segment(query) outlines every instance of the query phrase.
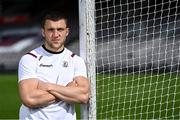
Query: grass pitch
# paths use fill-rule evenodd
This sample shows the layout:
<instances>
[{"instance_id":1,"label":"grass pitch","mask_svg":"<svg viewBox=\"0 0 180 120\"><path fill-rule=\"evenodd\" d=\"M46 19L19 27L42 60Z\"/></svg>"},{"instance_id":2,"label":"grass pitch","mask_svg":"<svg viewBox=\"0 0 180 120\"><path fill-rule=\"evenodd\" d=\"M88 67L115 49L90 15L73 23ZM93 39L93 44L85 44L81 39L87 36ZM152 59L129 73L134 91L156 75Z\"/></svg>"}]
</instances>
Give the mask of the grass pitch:
<instances>
[{"instance_id":1,"label":"grass pitch","mask_svg":"<svg viewBox=\"0 0 180 120\"><path fill-rule=\"evenodd\" d=\"M17 80L18 80L17 78L17 74L0 74L0 119L18 119L19 110L20 104L20 100L18 94L18 88L17 84L18 84Z\"/></svg>"},{"instance_id":2,"label":"grass pitch","mask_svg":"<svg viewBox=\"0 0 180 120\"><path fill-rule=\"evenodd\" d=\"M176 75L169 74L151 75L126 75L120 76L102 75L98 75L96 85L97 83L97 119L180 119L180 77ZM0 74L0 119L18 119L19 109L20 105L21 105L18 93L18 82L17 73L11 74ZM80 119L80 112L79 105L76 106L77 114L77 118Z\"/></svg>"},{"instance_id":3,"label":"grass pitch","mask_svg":"<svg viewBox=\"0 0 180 120\"><path fill-rule=\"evenodd\" d=\"M166 74L137 74L119 75L113 76L115 75L107 74L103 75L101 74L97 76L97 83L96 81L97 87L97 118L100 119L180 119L180 77L177 72L177 74L168 73Z\"/></svg>"}]
</instances>

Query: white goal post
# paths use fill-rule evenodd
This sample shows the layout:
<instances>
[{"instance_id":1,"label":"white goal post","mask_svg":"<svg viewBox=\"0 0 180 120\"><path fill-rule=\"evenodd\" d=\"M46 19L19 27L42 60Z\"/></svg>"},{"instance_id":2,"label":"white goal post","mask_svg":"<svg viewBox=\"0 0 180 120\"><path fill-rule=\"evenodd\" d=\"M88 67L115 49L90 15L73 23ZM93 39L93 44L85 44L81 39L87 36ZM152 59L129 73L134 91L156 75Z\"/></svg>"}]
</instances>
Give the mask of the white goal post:
<instances>
[{"instance_id":1,"label":"white goal post","mask_svg":"<svg viewBox=\"0 0 180 120\"><path fill-rule=\"evenodd\" d=\"M91 84L91 97L89 105L85 106L82 113L84 119L180 119L180 2L177 0L79 0L79 10L80 32L80 55L85 59L87 66L88 74Z\"/></svg>"},{"instance_id":2,"label":"white goal post","mask_svg":"<svg viewBox=\"0 0 180 120\"><path fill-rule=\"evenodd\" d=\"M86 119L95 120L96 118L96 80L95 61L95 16L94 12L95 8L95 4L94 0L79 0L79 28L80 48L80 56L84 58L87 68L88 77L90 81L91 86L90 88L91 92L89 104L87 105L81 105L81 119L88 120Z\"/></svg>"}]
</instances>

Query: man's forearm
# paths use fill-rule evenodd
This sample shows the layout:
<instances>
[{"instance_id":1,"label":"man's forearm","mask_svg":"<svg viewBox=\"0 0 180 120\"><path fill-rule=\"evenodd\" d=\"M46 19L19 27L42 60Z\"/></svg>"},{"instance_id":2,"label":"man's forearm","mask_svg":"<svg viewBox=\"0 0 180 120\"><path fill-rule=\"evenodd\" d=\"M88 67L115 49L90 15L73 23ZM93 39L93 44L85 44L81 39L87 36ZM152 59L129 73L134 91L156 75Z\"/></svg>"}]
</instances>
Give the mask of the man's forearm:
<instances>
[{"instance_id":1,"label":"man's forearm","mask_svg":"<svg viewBox=\"0 0 180 120\"><path fill-rule=\"evenodd\" d=\"M72 103L81 103L81 101L78 101L78 100L71 97L68 97L57 92L53 91L48 91L55 96L56 96L56 98L60 99L58 100L64 101L71 104Z\"/></svg>"},{"instance_id":2,"label":"man's forearm","mask_svg":"<svg viewBox=\"0 0 180 120\"><path fill-rule=\"evenodd\" d=\"M75 80L71 82L65 86L55 84L51 83L47 83L40 81L38 87L39 89L47 91L52 94L57 98L60 100L62 100L66 102L75 103L87 103L87 102L89 99L89 85L88 81L84 78L78 77L82 79Z\"/></svg>"},{"instance_id":3,"label":"man's forearm","mask_svg":"<svg viewBox=\"0 0 180 120\"><path fill-rule=\"evenodd\" d=\"M55 102L56 101L56 97L48 92L46 91L38 90L34 90L36 91L33 91L29 99L29 102L27 102L28 107L35 108L39 107L43 107L51 104Z\"/></svg>"},{"instance_id":4,"label":"man's forearm","mask_svg":"<svg viewBox=\"0 0 180 120\"><path fill-rule=\"evenodd\" d=\"M37 88L38 84L38 80L34 79L27 79L29 80L24 80L19 83L19 92L22 103L26 106L31 108L42 107L48 105L52 103L56 100L56 97L49 93L49 92L41 90Z\"/></svg>"},{"instance_id":5,"label":"man's forearm","mask_svg":"<svg viewBox=\"0 0 180 120\"><path fill-rule=\"evenodd\" d=\"M48 91L59 99L67 102L74 103L87 103L89 96L89 92L84 89L87 89L81 86L63 86L49 83Z\"/></svg>"}]
</instances>

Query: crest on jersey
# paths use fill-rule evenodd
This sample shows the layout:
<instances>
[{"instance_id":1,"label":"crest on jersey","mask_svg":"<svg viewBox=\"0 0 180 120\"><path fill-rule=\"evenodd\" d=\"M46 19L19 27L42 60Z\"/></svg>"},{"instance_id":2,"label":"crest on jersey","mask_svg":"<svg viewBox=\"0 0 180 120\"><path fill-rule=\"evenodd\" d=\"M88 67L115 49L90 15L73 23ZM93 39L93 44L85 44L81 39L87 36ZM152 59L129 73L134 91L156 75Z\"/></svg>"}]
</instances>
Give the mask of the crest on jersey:
<instances>
[{"instance_id":1,"label":"crest on jersey","mask_svg":"<svg viewBox=\"0 0 180 120\"><path fill-rule=\"evenodd\" d=\"M66 61L63 62L63 67L68 67L68 62Z\"/></svg>"}]
</instances>

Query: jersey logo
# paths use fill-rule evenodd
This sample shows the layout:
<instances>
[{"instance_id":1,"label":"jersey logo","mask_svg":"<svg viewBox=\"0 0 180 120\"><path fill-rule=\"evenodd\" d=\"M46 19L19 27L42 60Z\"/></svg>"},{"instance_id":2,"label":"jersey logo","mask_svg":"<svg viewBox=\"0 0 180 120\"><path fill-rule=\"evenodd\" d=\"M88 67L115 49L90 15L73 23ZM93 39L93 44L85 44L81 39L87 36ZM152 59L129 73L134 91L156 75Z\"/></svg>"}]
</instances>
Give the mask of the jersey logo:
<instances>
[{"instance_id":1,"label":"jersey logo","mask_svg":"<svg viewBox=\"0 0 180 120\"><path fill-rule=\"evenodd\" d=\"M63 67L68 67L68 62L66 61L63 62Z\"/></svg>"},{"instance_id":2,"label":"jersey logo","mask_svg":"<svg viewBox=\"0 0 180 120\"><path fill-rule=\"evenodd\" d=\"M53 67L53 65L51 63L50 65L42 64L42 63L38 66L41 67Z\"/></svg>"}]
</instances>

